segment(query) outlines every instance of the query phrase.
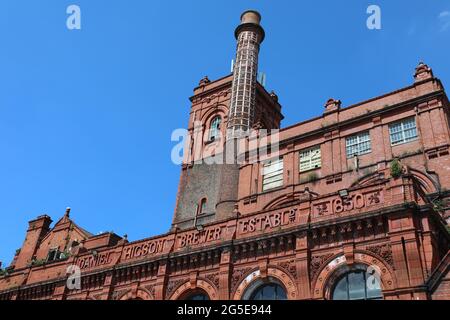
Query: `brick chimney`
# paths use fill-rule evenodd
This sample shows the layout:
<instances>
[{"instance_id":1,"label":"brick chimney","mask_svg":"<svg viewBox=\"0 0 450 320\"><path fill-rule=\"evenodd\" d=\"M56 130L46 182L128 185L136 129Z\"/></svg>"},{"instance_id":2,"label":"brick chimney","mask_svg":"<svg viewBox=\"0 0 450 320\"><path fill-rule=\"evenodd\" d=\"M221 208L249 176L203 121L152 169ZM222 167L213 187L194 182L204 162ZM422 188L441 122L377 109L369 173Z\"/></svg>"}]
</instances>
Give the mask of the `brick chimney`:
<instances>
[{"instance_id":1,"label":"brick chimney","mask_svg":"<svg viewBox=\"0 0 450 320\"><path fill-rule=\"evenodd\" d=\"M43 237L49 232L52 221L48 215L40 215L36 219L29 221L29 225L23 245L18 254L15 258L14 268L19 269L25 267L30 263L38 248Z\"/></svg>"},{"instance_id":2,"label":"brick chimney","mask_svg":"<svg viewBox=\"0 0 450 320\"><path fill-rule=\"evenodd\" d=\"M239 166L237 156L239 154L238 145L238 139L249 135L249 130L253 127L255 119L257 78L258 66L258 58L260 46L264 39L265 35L264 29L260 26L261 16L258 12L252 10L248 10L241 14L241 20L235 31L235 37L237 40L236 61L233 68L233 76L231 98L228 116L227 131L227 142L232 142L231 144L227 143L224 147L224 151L227 156L226 164L222 165L221 172L221 188L216 207L216 217L220 220L233 216L234 208L238 198L239 176ZM234 163L230 163L230 148L234 149L231 153L234 158Z\"/></svg>"}]
</instances>

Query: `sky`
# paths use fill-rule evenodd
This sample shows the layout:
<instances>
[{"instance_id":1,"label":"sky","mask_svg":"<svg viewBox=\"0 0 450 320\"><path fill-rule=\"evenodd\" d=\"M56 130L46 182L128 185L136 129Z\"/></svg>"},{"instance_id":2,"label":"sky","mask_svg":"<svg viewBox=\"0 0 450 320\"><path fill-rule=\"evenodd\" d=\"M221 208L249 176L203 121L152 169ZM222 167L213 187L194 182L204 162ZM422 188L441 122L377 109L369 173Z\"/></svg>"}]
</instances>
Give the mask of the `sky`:
<instances>
[{"instance_id":1,"label":"sky","mask_svg":"<svg viewBox=\"0 0 450 320\"><path fill-rule=\"evenodd\" d=\"M131 241L167 232L171 225L181 167L171 163L171 151L176 143L171 141L172 130L187 127L191 96L200 79L206 75L213 80L229 74L236 47L234 30L244 9L257 9L261 14L266 36L260 55L260 70L267 75L266 88L278 94L285 118L283 127L323 114L323 104L331 97L342 101L344 107L412 84L415 66L423 59L446 86L450 88L450 0L297 1L279 0L250 1L210 0L0 0L0 260L5 268L11 261L16 249L22 246L29 221L44 213L56 221L63 215L66 207L72 207L71 216L77 224L93 233L112 231L122 236L126 233ZM66 23L68 6L75 4L81 9L81 30L68 30ZM381 30L367 29L368 5L378 5L381 10Z\"/></svg>"}]
</instances>

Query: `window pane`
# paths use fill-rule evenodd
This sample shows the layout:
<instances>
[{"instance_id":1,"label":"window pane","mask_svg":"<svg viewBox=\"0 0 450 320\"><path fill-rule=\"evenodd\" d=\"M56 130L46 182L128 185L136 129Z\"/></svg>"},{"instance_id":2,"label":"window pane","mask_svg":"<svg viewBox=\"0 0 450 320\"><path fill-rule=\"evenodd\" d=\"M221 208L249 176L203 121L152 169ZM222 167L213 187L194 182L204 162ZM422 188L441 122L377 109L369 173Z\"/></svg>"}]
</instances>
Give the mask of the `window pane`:
<instances>
[{"instance_id":1,"label":"window pane","mask_svg":"<svg viewBox=\"0 0 450 320\"><path fill-rule=\"evenodd\" d=\"M347 276L344 276L336 285L334 290L332 299L335 300L347 300L349 299L348 295L348 291Z\"/></svg>"},{"instance_id":2,"label":"window pane","mask_svg":"<svg viewBox=\"0 0 450 320\"><path fill-rule=\"evenodd\" d=\"M209 140L212 140L218 137L221 122L221 118L219 115L212 120L210 127L209 138Z\"/></svg>"},{"instance_id":3,"label":"window pane","mask_svg":"<svg viewBox=\"0 0 450 320\"><path fill-rule=\"evenodd\" d=\"M349 297L350 300L361 299L365 299L365 289L366 285L363 272L360 272L356 273L349 273L348 275Z\"/></svg>"},{"instance_id":4,"label":"window pane","mask_svg":"<svg viewBox=\"0 0 450 320\"><path fill-rule=\"evenodd\" d=\"M359 155L371 152L371 147L370 136L369 132L364 132L359 134L352 136L346 138L346 150L347 156L348 158L352 157L356 155Z\"/></svg>"},{"instance_id":5,"label":"window pane","mask_svg":"<svg viewBox=\"0 0 450 320\"><path fill-rule=\"evenodd\" d=\"M391 135L391 140L392 144L402 143L401 142L403 141L403 137L401 132L397 133Z\"/></svg>"},{"instance_id":6,"label":"window pane","mask_svg":"<svg viewBox=\"0 0 450 320\"><path fill-rule=\"evenodd\" d=\"M264 191L267 190L279 187L283 185L282 180L276 182L265 184L263 185L263 189Z\"/></svg>"},{"instance_id":7,"label":"window pane","mask_svg":"<svg viewBox=\"0 0 450 320\"><path fill-rule=\"evenodd\" d=\"M377 277L373 276L367 280L367 298L370 299L382 298L383 297L381 289L381 285L379 280Z\"/></svg>"},{"instance_id":8,"label":"window pane","mask_svg":"<svg viewBox=\"0 0 450 320\"><path fill-rule=\"evenodd\" d=\"M263 167L263 191L273 188L282 186L283 184L283 159L277 159L267 162Z\"/></svg>"},{"instance_id":9,"label":"window pane","mask_svg":"<svg viewBox=\"0 0 450 320\"><path fill-rule=\"evenodd\" d=\"M250 300L286 300L287 298L286 292L285 292L284 288L279 285L275 283L271 283L271 284L262 285L255 290L250 298Z\"/></svg>"},{"instance_id":10,"label":"window pane","mask_svg":"<svg viewBox=\"0 0 450 320\"><path fill-rule=\"evenodd\" d=\"M270 285L269 285L262 287L262 298L273 300L274 300L276 296L275 294L275 290L274 286Z\"/></svg>"},{"instance_id":11,"label":"window pane","mask_svg":"<svg viewBox=\"0 0 450 320\"><path fill-rule=\"evenodd\" d=\"M321 166L321 153L320 146L319 146L300 152L300 172L302 172L313 169L322 167Z\"/></svg>"},{"instance_id":12,"label":"window pane","mask_svg":"<svg viewBox=\"0 0 450 320\"><path fill-rule=\"evenodd\" d=\"M390 126L390 132L391 134L401 132L401 123L397 123Z\"/></svg>"},{"instance_id":13,"label":"window pane","mask_svg":"<svg viewBox=\"0 0 450 320\"><path fill-rule=\"evenodd\" d=\"M206 199L202 199L201 202L200 213L205 213L206 209L206 205L207 201Z\"/></svg>"},{"instance_id":14,"label":"window pane","mask_svg":"<svg viewBox=\"0 0 450 320\"><path fill-rule=\"evenodd\" d=\"M408 141L414 139L416 136L417 138L416 128L412 128L412 129L405 130L405 139Z\"/></svg>"},{"instance_id":15,"label":"window pane","mask_svg":"<svg viewBox=\"0 0 450 320\"><path fill-rule=\"evenodd\" d=\"M409 118L396 123L394 123L389 125L391 144L394 145L408 142L414 140L417 136L417 132L416 127L415 118Z\"/></svg>"},{"instance_id":16,"label":"window pane","mask_svg":"<svg viewBox=\"0 0 450 320\"><path fill-rule=\"evenodd\" d=\"M204 301L209 300L209 297L204 294L196 294L189 296L186 300L197 300Z\"/></svg>"},{"instance_id":17,"label":"window pane","mask_svg":"<svg viewBox=\"0 0 450 320\"><path fill-rule=\"evenodd\" d=\"M366 279L367 279L365 271L357 271L353 272L350 272L343 276L336 285L333 290L332 295L332 300L354 300L377 299L383 299L382 291L377 279L374 276L375 282L367 283Z\"/></svg>"}]
</instances>

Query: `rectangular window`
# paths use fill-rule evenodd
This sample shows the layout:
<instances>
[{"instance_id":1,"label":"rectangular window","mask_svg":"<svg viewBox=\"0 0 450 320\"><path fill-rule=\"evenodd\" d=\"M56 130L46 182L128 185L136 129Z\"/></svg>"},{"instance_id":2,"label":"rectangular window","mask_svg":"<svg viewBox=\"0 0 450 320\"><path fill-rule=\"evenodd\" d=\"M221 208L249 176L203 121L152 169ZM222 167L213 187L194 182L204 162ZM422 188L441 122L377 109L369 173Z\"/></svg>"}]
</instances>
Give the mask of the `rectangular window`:
<instances>
[{"instance_id":1,"label":"rectangular window","mask_svg":"<svg viewBox=\"0 0 450 320\"><path fill-rule=\"evenodd\" d=\"M316 169L321 167L321 151L320 146L317 146L300 152L300 172L304 172L309 170Z\"/></svg>"},{"instance_id":2,"label":"rectangular window","mask_svg":"<svg viewBox=\"0 0 450 320\"><path fill-rule=\"evenodd\" d=\"M368 131L366 132L360 133L346 138L346 150L347 158L350 158L355 156L356 155L360 155L368 153L372 152L371 151L371 146L370 135Z\"/></svg>"},{"instance_id":3,"label":"rectangular window","mask_svg":"<svg viewBox=\"0 0 450 320\"><path fill-rule=\"evenodd\" d=\"M270 160L263 165L263 191L282 186L283 184L283 159Z\"/></svg>"},{"instance_id":4,"label":"rectangular window","mask_svg":"<svg viewBox=\"0 0 450 320\"><path fill-rule=\"evenodd\" d=\"M389 125L389 129L390 135L391 145L396 145L406 143L415 140L417 137L417 132L415 118L413 117Z\"/></svg>"}]
</instances>

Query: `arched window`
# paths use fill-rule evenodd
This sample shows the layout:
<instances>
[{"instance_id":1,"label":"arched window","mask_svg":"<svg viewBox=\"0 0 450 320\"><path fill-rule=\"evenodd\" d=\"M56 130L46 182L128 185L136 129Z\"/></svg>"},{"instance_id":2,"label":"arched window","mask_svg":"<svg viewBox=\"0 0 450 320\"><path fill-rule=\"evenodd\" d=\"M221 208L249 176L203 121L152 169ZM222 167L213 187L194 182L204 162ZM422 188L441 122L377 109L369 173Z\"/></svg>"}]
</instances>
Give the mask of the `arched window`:
<instances>
[{"instance_id":1,"label":"arched window","mask_svg":"<svg viewBox=\"0 0 450 320\"><path fill-rule=\"evenodd\" d=\"M191 300L204 301L209 300L209 297L207 295L200 293L198 294L194 294L190 296L188 296L186 300Z\"/></svg>"},{"instance_id":2,"label":"arched window","mask_svg":"<svg viewBox=\"0 0 450 320\"><path fill-rule=\"evenodd\" d=\"M202 290L196 290L194 291L190 291L186 294L183 295L180 300L192 300L203 301L210 300L208 295Z\"/></svg>"},{"instance_id":3,"label":"arched window","mask_svg":"<svg viewBox=\"0 0 450 320\"><path fill-rule=\"evenodd\" d=\"M268 283L258 286L251 294L249 300L286 300L287 298L286 292L284 288L280 285L277 283Z\"/></svg>"},{"instance_id":4,"label":"arched window","mask_svg":"<svg viewBox=\"0 0 450 320\"><path fill-rule=\"evenodd\" d=\"M209 136L208 140L211 141L213 141L217 139L220 133L221 117L219 116L215 116L211 122L211 123L209 131Z\"/></svg>"},{"instance_id":5,"label":"arched window","mask_svg":"<svg viewBox=\"0 0 450 320\"><path fill-rule=\"evenodd\" d=\"M368 283L367 278L368 276L366 271L360 270L348 272L341 276L337 281L332 291L332 300L378 300L383 299L382 291L378 282L374 283Z\"/></svg>"},{"instance_id":6,"label":"arched window","mask_svg":"<svg viewBox=\"0 0 450 320\"><path fill-rule=\"evenodd\" d=\"M206 212L206 208L207 200L206 198L203 198L200 203L199 212L199 214L202 214Z\"/></svg>"}]
</instances>

